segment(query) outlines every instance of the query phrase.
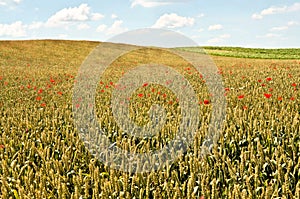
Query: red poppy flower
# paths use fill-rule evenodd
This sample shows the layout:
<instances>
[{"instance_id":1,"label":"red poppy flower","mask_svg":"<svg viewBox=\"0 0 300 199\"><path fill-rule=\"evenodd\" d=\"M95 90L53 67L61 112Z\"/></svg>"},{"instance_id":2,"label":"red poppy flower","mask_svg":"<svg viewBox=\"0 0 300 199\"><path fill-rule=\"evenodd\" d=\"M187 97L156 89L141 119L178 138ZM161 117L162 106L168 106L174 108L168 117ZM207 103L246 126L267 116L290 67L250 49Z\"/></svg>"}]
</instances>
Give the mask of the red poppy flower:
<instances>
[{"instance_id":1,"label":"red poppy flower","mask_svg":"<svg viewBox=\"0 0 300 199\"><path fill-rule=\"evenodd\" d=\"M266 84L261 84L262 87L266 86L264 85Z\"/></svg>"},{"instance_id":2,"label":"red poppy flower","mask_svg":"<svg viewBox=\"0 0 300 199\"><path fill-rule=\"evenodd\" d=\"M42 103L41 106L44 107L46 106L46 103Z\"/></svg>"},{"instance_id":3,"label":"red poppy flower","mask_svg":"<svg viewBox=\"0 0 300 199\"><path fill-rule=\"evenodd\" d=\"M80 106L80 104L76 104L76 108L79 108Z\"/></svg>"},{"instance_id":4,"label":"red poppy flower","mask_svg":"<svg viewBox=\"0 0 300 199\"><path fill-rule=\"evenodd\" d=\"M63 94L60 90L59 92L56 93L61 96Z\"/></svg>"},{"instance_id":5,"label":"red poppy flower","mask_svg":"<svg viewBox=\"0 0 300 199\"><path fill-rule=\"evenodd\" d=\"M40 96L39 96L35 98L37 99L35 100L39 101L43 98Z\"/></svg>"},{"instance_id":6,"label":"red poppy flower","mask_svg":"<svg viewBox=\"0 0 300 199\"><path fill-rule=\"evenodd\" d=\"M143 97L143 94L141 93L137 95L140 97Z\"/></svg>"},{"instance_id":7,"label":"red poppy flower","mask_svg":"<svg viewBox=\"0 0 300 199\"><path fill-rule=\"evenodd\" d=\"M168 96L164 93L163 96L165 98Z\"/></svg>"},{"instance_id":8,"label":"red poppy flower","mask_svg":"<svg viewBox=\"0 0 300 199\"><path fill-rule=\"evenodd\" d=\"M148 83L144 83L143 86L144 87L148 86Z\"/></svg>"},{"instance_id":9,"label":"red poppy flower","mask_svg":"<svg viewBox=\"0 0 300 199\"><path fill-rule=\"evenodd\" d=\"M225 88L225 91L230 91L230 88Z\"/></svg>"},{"instance_id":10,"label":"red poppy flower","mask_svg":"<svg viewBox=\"0 0 300 199\"><path fill-rule=\"evenodd\" d=\"M278 101L282 101L283 98L280 96L276 99L278 99Z\"/></svg>"},{"instance_id":11,"label":"red poppy flower","mask_svg":"<svg viewBox=\"0 0 300 199\"><path fill-rule=\"evenodd\" d=\"M102 93L105 92L103 88L101 91Z\"/></svg>"},{"instance_id":12,"label":"red poppy flower","mask_svg":"<svg viewBox=\"0 0 300 199\"><path fill-rule=\"evenodd\" d=\"M246 110L249 108L247 106L243 106L243 109Z\"/></svg>"},{"instance_id":13,"label":"red poppy flower","mask_svg":"<svg viewBox=\"0 0 300 199\"><path fill-rule=\"evenodd\" d=\"M112 82L110 82L110 85L114 85L114 83Z\"/></svg>"},{"instance_id":14,"label":"red poppy flower","mask_svg":"<svg viewBox=\"0 0 300 199\"><path fill-rule=\"evenodd\" d=\"M297 86L296 83L293 83L292 86L295 87Z\"/></svg>"},{"instance_id":15,"label":"red poppy flower","mask_svg":"<svg viewBox=\"0 0 300 199\"><path fill-rule=\"evenodd\" d=\"M295 97L291 97L290 100L294 101L295 99Z\"/></svg>"},{"instance_id":16,"label":"red poppy flower","mask_svg":"<svg viewBox=\"0 0 300 199\"><path fill-rule=\"evenodd\" d=\"M239 94L238 99L243 99L244 97L244 95L240 95Z\"/></svg>"},{"instance_id":17,"label":"red poppy flower","mask_svg":"<svg viewBox=\"0 0 300 199\"><path fill-rule=\"evenodd\" d=\"M39 94L43 92L43 89L39 89L38 92Z\"/></svg>"},{"instance_id":18,"label":"red poppy flower","mask_svg":"<svg viewBox=\"0 0 300 199\"><path fill-rule=\"evenodd\" d=\"M50 80L51 83L55 83L55 81L52 77Z\"/></svg>"},{"instance_id":19,"label":"red poppy flower","mask_svg":"<svg viewBox=\"0 0 300 199\"><path fill-rule=\"evenodd\" d=\"M209 100L205 100L202 102L206 105L210 103L210 101Z\"/></svg>"},{"instance_id":20,"label":"red poppy flower","mask_svg":"<svg viewBox=\"0 0 300 199\"><path fill-rule=\"evenodd\" d=\"M269 91L272 92L273 90L273 88L269 88Z\"/></svg>"},{"instance_id":21,"label":"red poppy flower","mask_svg":"<svg viewBox=\"0 0 300 199\"><path fill-rule=\"evenodd\" d=\"M265 79L268 81L271 81L272 79L273 78L269 77Z\"/></svg>"},{"instance_id":22,"label":"red poppy flower","mask_svg":"<svg viewBox=\"0 0 300 199\"><path fill-rule=\"evenodd\" d=\"M1 144L0 147L0 149L4 149L5 147L5 146Z\"/></svg>"},{"instance_id":23,"label":"red poppy flower","mask_svg":"<svg viewBox=\"0 0 300 199\"><path fill-rule=\"evenodd\" d=\"M273 95L271 94L265 93L264 96L268 99Z\"/></svg>"},{"instance_id":24,"label":"red poppy flower","mask_svg":"<svg viewBox=\"0 0 300 199\"><path fill-rule=\"evenodd\" d=\"M166 85L172 84L170 83L173 81L169 80L167 82L166 80Z\"/></svg>"}]
</instances>

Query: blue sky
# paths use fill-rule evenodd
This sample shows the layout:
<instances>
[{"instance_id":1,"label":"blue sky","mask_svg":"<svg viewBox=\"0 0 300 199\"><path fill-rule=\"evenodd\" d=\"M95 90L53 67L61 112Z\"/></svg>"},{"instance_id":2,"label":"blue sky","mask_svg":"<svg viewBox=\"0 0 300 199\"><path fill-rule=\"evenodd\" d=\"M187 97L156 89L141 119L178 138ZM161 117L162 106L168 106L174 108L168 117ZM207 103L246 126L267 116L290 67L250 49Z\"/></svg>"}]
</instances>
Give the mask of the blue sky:
<instances>
[{"instance_id":1,"label":"blue sky","mask_svg":"<svg viewBox=\"0 0 300 199\"><path fill-rule=\"evenodd\" d=\"M67 1L57 0L0 0L0 40L48 39L94 40L99 41L105 41L111 37L126 31L150 27L167 29L179 32L191 38L200 45L254 47L271 48L300 47L300 1L282 0L253 0L249 1L241 0L131 0L90 0L86 1L80 0Z\"/></svg>"}]
</instances>

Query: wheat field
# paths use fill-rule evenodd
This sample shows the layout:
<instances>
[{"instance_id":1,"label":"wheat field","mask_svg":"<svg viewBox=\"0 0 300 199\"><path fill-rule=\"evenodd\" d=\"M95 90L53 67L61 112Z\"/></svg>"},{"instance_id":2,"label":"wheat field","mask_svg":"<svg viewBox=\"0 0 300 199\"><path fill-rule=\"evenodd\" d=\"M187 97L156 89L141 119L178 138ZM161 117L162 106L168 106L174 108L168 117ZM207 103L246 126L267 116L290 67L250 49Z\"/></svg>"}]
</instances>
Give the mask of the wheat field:
<instances>
[{"instance_id":1,"label":"wheat field","mask_svg":"<svg viewBox=\"0 0 300 199\"><path fill-rule=\"evenodd\" d=\"M200 125L190 148L175 161L159 171L135 174L127 173L108 167L96 158L87 150L79 136L74 124L72 95L74 85L79 68L84 60L100 42L39 40L35 41L0 41L0 194L0 198L159 198L296 198L300 198L300 102L299 86L300 82L300 59L252 59L216 56L211 56L223 79L227 105L224 126L217 144L205 157L199 156L201 145L206 135L211 114L211 100L202 75L192 66L184 61L158 49L143 49L124 55L113 62L107 69L99 81L96 92L96 113L98 121L106 132L109 139L119 147L126 150L134 150L138 153L149 152L162 147L174 137L180 121L180 108L175 94L165 87L154 84L144 84L130 96L130 117L136 124L145 125L150 120L147 114L152 104L157 103L165 108L168 121L158 134L150 139L137 139L123 133L113 117L110 105L111 94L119 78L136 65L157 62L170 66L180 73L189 81L198 97L200 112Z\"/></svg>"}]
</instances>

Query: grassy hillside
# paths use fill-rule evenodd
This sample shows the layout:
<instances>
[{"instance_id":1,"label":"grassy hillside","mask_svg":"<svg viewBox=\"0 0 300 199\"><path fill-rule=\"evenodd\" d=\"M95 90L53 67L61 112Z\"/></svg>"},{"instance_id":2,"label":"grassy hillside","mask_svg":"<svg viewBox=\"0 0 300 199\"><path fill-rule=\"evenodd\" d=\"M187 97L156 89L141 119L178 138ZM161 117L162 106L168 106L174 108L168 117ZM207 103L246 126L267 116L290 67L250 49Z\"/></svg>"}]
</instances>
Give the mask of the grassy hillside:
<instances>
[{"instance_id":1,"label":"grassy hillside","mask_svg":"<svg viewBox=\"0 0 300 199\"><path fill-rule=\"evenodd\" d=\"M292 49L266 49L252 48L230 47L211 47L207 46L201 48L197 47L193 47L179 48L180 49L188 51L197 52L203 52L203 48L208 54L212 55L219 56L235 57L240 58L248 58L269 59L300 59L300 48Z\"/></svg>"},{"instance_id":2,"label":"grassy hillside","mask_svg":"<svg viewBox=\"0 0 300 199\"><path fill-rule=\"evenodd\" d=\"M0 198L54 198L70 199L111 198L155 198L159 199L174 198L190 199L207 198L300 198L300 94L299 90L300 80L300 62L296 60L245 59L217 56L212 56L222 76L227 104L226 119L218 144L213 147L211 154L201 157L201 146L208 131L212 107L211 98L202 75L192 66L182 59L162 50L152 49L141 49L122 56L112 63L103 74L96 89L95 110L98 120L110 141L115 143L119 148L139 153L148 152L161 148L173 138L181 121L180 107L176 96L172 91L161 85L149 83L143 85L132 93L130 100L130 118L133 122L143 125L149 122L148 112L152 104L159 104L165 108L167 121L164 127L152 138L136 138L125 133L118 126L113 116L110 105L112 90L119 88L116 84L122 75L140 64L158 62L172 67L188 81L196 93L200 112L199 117L200 123L191 147L175 161L162 170L138 174L128 174L108 167L98 160L85 148L74 124L73 104L72 99L74 85L80 65L89 54L99 43L82 41L62 41L43 40L39 41L0 41Z\"/></svg>"}]
</instances>

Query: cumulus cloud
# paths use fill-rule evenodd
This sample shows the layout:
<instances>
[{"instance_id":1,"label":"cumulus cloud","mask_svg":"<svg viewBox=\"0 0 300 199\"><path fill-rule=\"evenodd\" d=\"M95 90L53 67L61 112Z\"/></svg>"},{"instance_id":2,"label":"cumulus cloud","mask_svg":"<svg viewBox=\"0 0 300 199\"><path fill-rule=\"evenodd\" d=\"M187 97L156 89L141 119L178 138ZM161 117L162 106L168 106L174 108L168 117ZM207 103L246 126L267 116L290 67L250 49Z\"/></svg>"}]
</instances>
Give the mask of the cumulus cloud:
<instances>
[{"instance_id":1,"label":"cumulus cloud","mask_svg":"<svg viewBox=\"0 0 300 199\"><path fill-rule=\"evenodd\" d=\"M174 13L170 13L172 14L165 14L160 17L152 27L153 28L177 28L181 27L190 26L194 25L195 21L195 19L190 17L186 17L180 16Z\"/></svg>"},{"instance_id":2,"label":"cumulus cloud","mask_svg":"<svg viewBox=\"0 0 300 199\"><path fill-rule=\"evenodd\" d=\"M99 13L92 13L90 17L90 20L95 21L102 20L100 19L104 18L104 15L103 15Z\"/></svg>"},{"instance_id":3,"label":"cumulus cloud","mask_svg":"<svg viewBox=\"0 0 300 199\"><path fill-rule=\"evenodd\" d=\"M115 19L119 17L115 14L112 14L111 17L113 19Z\"/></svg>"},{"instance_id":4,"label":"cumulus cloud","mask_svg":"<svg viewBox=\"0 0 300 199\"><path fill-rule=\"evenodd\" d=\"M168 5L176 3L182 3L190 1L188 0L132 0L131 6L132 8L138 6L140 6L148 8L160 6Z\"/></svg>"},{"instance_id":5,"label":"cumulus cloud","mask_svg":"<svg viewBox=\"0 0 300 199\"><path fill-rule=\"evenodd\" d=\"M263 10L259 13L254 13L252 16L253 19L262 19L264 16L277 14L293 12L300 11L300 3L297 2L289 6L283 6L279 7L273 6Z\"/></svg>"},{"instance_id":6,"label":"cumulus cloud","mask_svg":"<svg viewBox=\"0 0 300 199\"><path fill-rule=\"evenodd\" d=\"M214 24L216 25L211 25L208 27L208 31L209 29L210 31L213 30L219 30L223 29L223 26L220 24Z\"/></svg>"},{"instance_id":7,"label":"cumulus cloud","mask_svg":"<svg viewBox=\"0 0 300 199\"><path fill-rule=\"evenodd\" d=\"M104 32L106 30L107 26L103 24L101 25L99 25L96 30L98 32Z\"/></svg>"},{"instance_id":8,"label":"cumulus cloud","mask_svg":"<svg viewBox=\"0 0 300 199\"><path fill-rule=\"evenodd\" d=\"M201 18L205 16L205 14L201 13L196 16L199 18Z\"/></svg>"},{"instance_id":9,"label":"cumulus cloud","mask_svg":"<svg viewBox=\"0 0 300 199\"><path fill-rule=\"evenodd\" d=\"M290 27L298 25L299 23L295 21L289 21L286 25L282 26L279 26L271 28L270 31L281 31L289 29Z\"/></svg>"},{"instance_id":10,"label":"cumulus cloud","mask_svg":"<svg viewBox=\"0 0 300 199\"><path fill-rule=\"evenodd\" d=\"M277 26L279 27L274 27L269 30L271 31L281 31L286 30L290 27L286 26Z\"/></svg>"},{"instance_id":11,"label":"cumulus cloud","mask_svg":"<svg viewBox=\"0 0 300 199\"><path fill-rule=\"evenodd\" d=\"M118 20L114 22L111 27L108 28L106 34L111 35L119 34L120 33L124 32L128 30L127 28L122 27L123 22L122 20Z\"/></svg>"},{"instance_id":12,"label":"cumulus cloud","mask_svg":"<svg viewBox=\"0 0 300 199\"><path fill-rule=\"evenodd\" d=\"M94 20L94 21L102 19L104 17L102 14L98 13L93 13L90 11L90 7L86 4L81 4L80 6L76 7L65 8L57 12L48 19L46 23L46 26L51 26L49 27L55 26L53 27L58 26L65 25L66 23L75 22L81 22L85 21Z\"/></svg>"},{"instance_id":13,"label":"cumulus cloud","mask_svg":"<svg viewBox=\"0 0 300 199\"><path fill-rule=\"evenodd\" d=\"M276 38L281 36L282 35L271 33L267 33L267 34L259 36L256 37L258 38Z\"/></svg>"},{"instance_id":14,"label":"cumulus cloud","mask_svg":"<svg viewBox=\"0 0 300 199\"><path fill-rule=\"evenodd\" d=\"M286 24L289 26L292 26L299 25L299 23L295 21L290 21Z\"/></svg>"},{"instance_id":15,"label":"cumulus cloud","mask_svg":"<svg viewBox=\"0 0 300 199\"><path fill-rule=\"evenodd\" d=\"M11 24L0 24L0 36L9 37L23 37L27 35L26 32L26 26L20 21L18 21Z\"/></svg>"},{"instance_id":16,"label":"cumulus cloud","mask_svg":"<svg viewBox=\"0 0 300 199\"><path fill-rule=\"evenodd\" d=\"M16 5L20 4L22 0L0 0L0 6L7 6Z\"/></svg>"},{"instance_id":17,"label":"cumulus cloud","mask_svg":"<svg viewBox=\"0 0 300 199\"><path fill-rule=\"evenodd\" d=\"M122 28L123 21L121 20L116 20L109 28L107 25L103 24L98 26L96 30L98 32L103 32L107 35L114 35L119 34L128 30L127 28L123 27Z\"/></svg>"}]
</instances>

